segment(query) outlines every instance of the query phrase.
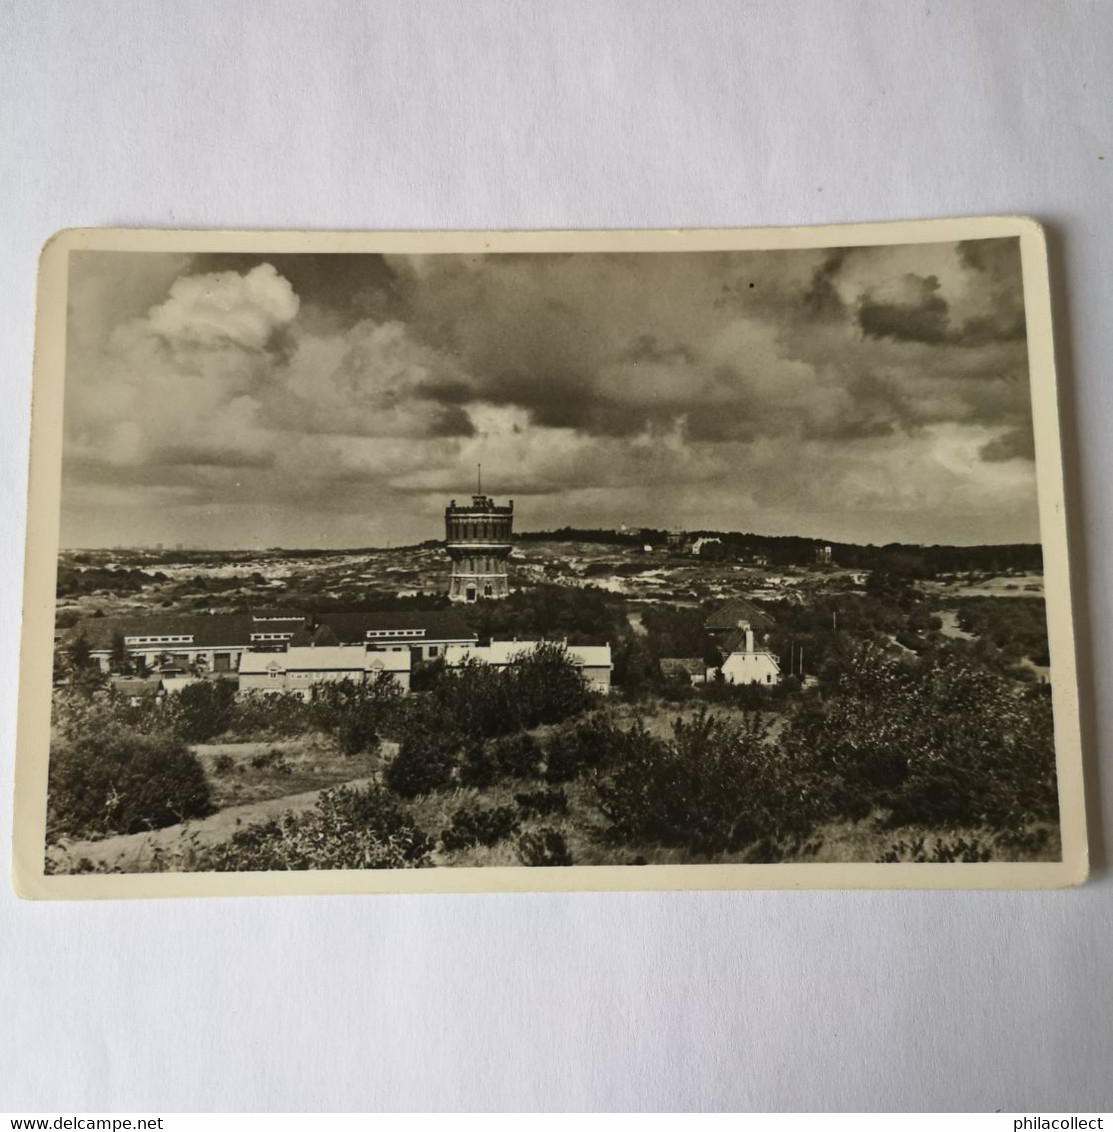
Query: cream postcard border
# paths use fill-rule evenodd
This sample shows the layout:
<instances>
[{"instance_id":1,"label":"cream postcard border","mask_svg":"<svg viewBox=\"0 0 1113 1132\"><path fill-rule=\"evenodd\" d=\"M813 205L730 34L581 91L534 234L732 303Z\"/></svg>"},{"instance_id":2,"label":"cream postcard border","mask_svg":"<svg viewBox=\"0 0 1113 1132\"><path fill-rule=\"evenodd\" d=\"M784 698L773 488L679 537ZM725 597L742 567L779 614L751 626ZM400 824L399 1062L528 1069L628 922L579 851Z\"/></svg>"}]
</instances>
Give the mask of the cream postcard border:
<instances>
[{"instance_id":1,"label":"cream postcard border","mask_svg":"<svg viewBox=\"0 0 1113 1132\"><path fill-rule=\"evenodd\" d=\"M33 381L28 511L14 807L13 882L19 896L32 899L85 899L235 895L723 889L1037 889L1082 883L1088 872L1076 667L1046 245L1043 228L1030 218L1004 216L814 227L656 231L420 232L267 232L101 229L65 229L47 241L40 259ZM636 252L806 249L944 242L1018 236L1021 248L1050 655L1063 860L1037 863L917 864L838 863L459 868L287 872L44 875L44 859L53 633L59 535L68 264L70 251L301 253L381 253Z\"/></svg>"}]
</instances>

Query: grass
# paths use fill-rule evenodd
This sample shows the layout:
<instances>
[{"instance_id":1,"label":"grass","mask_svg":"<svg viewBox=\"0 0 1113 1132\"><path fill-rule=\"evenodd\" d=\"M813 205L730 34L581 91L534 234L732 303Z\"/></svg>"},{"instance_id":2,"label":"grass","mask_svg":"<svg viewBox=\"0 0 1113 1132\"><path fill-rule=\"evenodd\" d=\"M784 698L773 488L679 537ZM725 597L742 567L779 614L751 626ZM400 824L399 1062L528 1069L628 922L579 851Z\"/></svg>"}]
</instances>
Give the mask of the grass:
<instances>
[{"instance_id":1,"label":"grass","mask_svg":"<svg viewBox=\"0 0 1113 1132\"><path fill-rule=\"evenodd\" d=\"M352 780L371 777L380 767L384 756L378 752L349 755L342 753L330 737L319 734L308 734L294 739L275 742L245 742L200 744L193 748L204 768L213 792L213 801L218 809L266 801L336 785ZM385 744L387 755L393 751L393 744Z\"/></svg>"}]
</instances>

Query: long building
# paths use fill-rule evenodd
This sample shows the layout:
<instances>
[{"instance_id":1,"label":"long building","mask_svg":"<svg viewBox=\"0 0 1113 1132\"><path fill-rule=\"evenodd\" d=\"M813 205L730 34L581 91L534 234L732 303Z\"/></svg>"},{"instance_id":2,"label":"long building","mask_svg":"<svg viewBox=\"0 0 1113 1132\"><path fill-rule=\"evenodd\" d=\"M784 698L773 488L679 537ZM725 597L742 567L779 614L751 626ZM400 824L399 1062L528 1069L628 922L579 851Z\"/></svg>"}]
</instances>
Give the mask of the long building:
<instances>
[{"instance_id":1,"label":"long building","mask_svg":"<svg viewBox=\"0 0 1113 1132\"><path fill-rule=\"evenodd\" d=\"M429 660L443 656L448 646L474 644L478 637L457 615L450 611L365 613L327 613L313 616L293 611L274 610L245 614L147 615L87 619L68 633L71 640L82 633L89 644L92 660L107 673L114 654L122 646L133 666L142 672L170 665L200 667L212 673L238 673L246 654L282 653L301 646L356 646L366 651L405 651L415 660Z\"/></svg>"},{"instance_id":2,"label":"long building","mask_svg":"<svg viewBox=\"0 0 1113 1132\"><path fill-rule=\"evenodd\" d=\"M492 640L488 646L468 645L451 645L445 655L445 664L449 669L458 668L468 661L473 660L499 669L503 669L528 655L539 647L540 641L504 641ZM571 645L561 642L571 663L579 669L590 687L598 691L606 691L610 689L613 666L610 645Z\"/></svg>"}]
</instances>

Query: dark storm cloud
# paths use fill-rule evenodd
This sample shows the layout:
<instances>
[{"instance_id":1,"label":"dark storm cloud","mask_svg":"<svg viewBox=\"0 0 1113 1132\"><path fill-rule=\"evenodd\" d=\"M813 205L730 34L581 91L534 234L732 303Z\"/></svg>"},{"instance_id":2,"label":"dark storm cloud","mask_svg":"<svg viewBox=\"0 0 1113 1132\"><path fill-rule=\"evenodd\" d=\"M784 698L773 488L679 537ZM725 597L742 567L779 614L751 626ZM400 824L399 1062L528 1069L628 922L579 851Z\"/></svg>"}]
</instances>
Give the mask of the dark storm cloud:
<instances>
[{"instance_id":1,"label":"dark storm cloud","mask_svg":"<svg viewBox=\"0 0 1113 1132\"><path fill-rule=\"evenodd\" d=\"M178 467L191 466L218 468L267 468L273 466L275 459L274 452L262 452L210 447L199 445L172 445L155 450L146 462L148 466Z\"/></svg>"},{"instance_id":2,"label":"dark storm cloud","mask_svg":"<svg viewBox=\"0 0 1113 1132\"><path fill-rule=\"evenodd\" d=\"M468 413L458 405L447 405L439 408L433 416L429 423L427 435L431 437L473 437L476 433L476 429Z\"/></svg>"},{"instance_id":3,"label":"dark storm cloud","mask_svg":"<svg viewBox=\"0 0 1113 1132\"><path fill-rule=\"evenodd\" d=\"M841 318L845 313L845 306L834 283L847 257L846 249L835 249L827 253L823 261L813 274L810 286L802 293L802 306L807 313L818 318Z\"/></svg>"},{"instance_id":4,"label":"dark storm cloud","mask_svg":"<svg viewBox=\"0 0 1113 1132\"><path fill-rule=\"evenodd\" d=\"M290 282L304 305L304 316L319 328L345 329L366 318L384 321L404 315L407 303L405 281L381 254L318 254L298 253L269 255L225 253L201 253L191 257L189 268L191 275L230 271L244 275L263 262L269 263Z\"/></svg>"},{"instance_id":5,"label":"dark storm cloud","mask_svg":"<svg viewBox=\"0 0 1113 1132\"><path fill-rule=\"evenodd\" d=\"M904 277L905 289L912 293L909 301L886 302L875 299L871 293L863 298L858 308L858 322L866 336L877 338L889 338L911 342L938 343L945 341L948 334L948 302L939 294L940 282L934 275L925 277L909 274Z\"/></svg>"},{"instance_id":6,"label":"dark storm cloud","mask_svg":"<svg viewBox=\"0 0 1113 1132\"><path fill-rule=\"evenodd\" d=\"M997 342L1022 341L1026 333L1018 244L1014 240L965 242L957 245L958 258L964 267L977 276L973 287L986 309L981 313L957 317L943 294L939 278L933 275L906 274L895 289L897 294L880 295L868 290L858 304L857 322L866 336L932 344L946 343L973 348Z\"/></svg>"}]
</instances>

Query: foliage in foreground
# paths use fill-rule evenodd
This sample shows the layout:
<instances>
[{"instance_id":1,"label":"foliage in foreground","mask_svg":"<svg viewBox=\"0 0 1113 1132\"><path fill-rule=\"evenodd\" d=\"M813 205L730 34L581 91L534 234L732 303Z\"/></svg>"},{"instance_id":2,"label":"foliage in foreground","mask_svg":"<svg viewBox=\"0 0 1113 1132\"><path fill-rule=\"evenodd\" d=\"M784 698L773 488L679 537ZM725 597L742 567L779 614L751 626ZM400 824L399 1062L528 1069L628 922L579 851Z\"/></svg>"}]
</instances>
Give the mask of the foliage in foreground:
<instances>
[{"instance_id":1,"label":"foliage in foreground","mask_svg":"<svg viewBox=\"0 0 1113 1132\"><path fill-rule=\"evenodd\" d=\"M49 766L47 840L128 834L177 824L190 818L205 816L212 811L211 791L201 763L179 737L163 732L141 733L112 721L103 726L67 736L53 746Z\"/></svg>"},{"instance_id":2,"label":"foliage in foreground","mask_svg":"<svg viewBox=\"0 0 1113 1132\"><path fill-rule=\"evenodd\" d=\"M770 855L784 838L801 838L813 828L822 811L820 788L804 760L789 761L755 718L739 725L701 713L690 721L676 720L671 740L655 738L639 727L613 736L614 759L596 783L599 808L610 821L611 838L622 843L680 847L695 856L711 856L752 847L759 857Z\"/></svg>"},{"instance_id":3,"label":"foliage in foreground","mask_svg":"<svg viewBox=\"0 0 1113 1132\"><path fill-rule=\"evenodd\" d=\"M382 869L422 867L428 865L434 842L417 827L407 809L382 787L370 786L365 788L339 787L323 792L311 810L301 813L287 812L267 822L254 824L236 832L228 841L201 849L190 867L195 871L277 871L327 869Z\"/></svg>"}]
</instances>

